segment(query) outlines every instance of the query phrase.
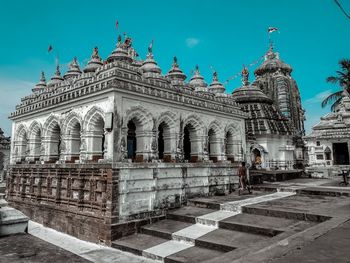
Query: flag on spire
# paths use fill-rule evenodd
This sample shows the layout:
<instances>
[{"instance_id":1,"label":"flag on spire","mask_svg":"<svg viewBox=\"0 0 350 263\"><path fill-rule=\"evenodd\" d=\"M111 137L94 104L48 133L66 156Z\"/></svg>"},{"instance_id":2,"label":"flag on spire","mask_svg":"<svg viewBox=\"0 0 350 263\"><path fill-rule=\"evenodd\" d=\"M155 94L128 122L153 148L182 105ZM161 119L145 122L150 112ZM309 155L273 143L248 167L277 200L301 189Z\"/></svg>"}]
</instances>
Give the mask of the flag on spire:
<instances>
[{"instance_id":1,"label":"flag on spire","mask_svg":"<svg viewBox=\"0 0 350 263\"><path fill-rule=\"evenodd\" d=\"M271 32L279 31L279 29L275 27L269 27L268 29L268 33L273 33Z\"/></svg>"},{"instance_id":2,"label":"flag on spire","mask_svg":"<svg viewBox=\"0 0 350 263\"><path fill-rule=\"evenodd\" d=\"M52 45L49 45L48 48L48 53L50 53L53 49Z\"/></svg>"}]
</instances>

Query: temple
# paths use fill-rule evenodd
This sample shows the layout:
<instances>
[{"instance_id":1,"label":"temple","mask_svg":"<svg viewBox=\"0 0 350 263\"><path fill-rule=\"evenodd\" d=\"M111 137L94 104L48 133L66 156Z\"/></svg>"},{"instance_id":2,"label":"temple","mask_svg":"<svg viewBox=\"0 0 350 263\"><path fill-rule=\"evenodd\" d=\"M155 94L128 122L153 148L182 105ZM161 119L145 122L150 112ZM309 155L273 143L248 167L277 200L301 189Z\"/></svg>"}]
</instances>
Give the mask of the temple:
<instances>
[{"instance_id":1,"label":"temple","mask_svg":"<svg viewBox=\"0 0 350 263\"><path fill-rule=\"evenodd\" d=\"M197 67L188 81L175 56L169 71L164 75L157 63L153 50L149 46L146 60L140 60L129 36L119 37L115 48L105 60L100 57L98 47L94 47L90 60L82 69L75 57L63 75L58 64L52 78L46 81L44 72L30 95L23 98L10 117L12 121L11 164L7 178L8 200L12 206L22 211L33 220L85 240L110 244L115 239L135 232L143 220L154 220L171 208L183 206L190 197L229 193L231 184L237 182L236 171L240 161L247 161L255 169L269 170L273 169L293 170L298 158L302 159L303 151L295 141L304 133L303 122L304 118L298 89L294 80L290 77L291 68L278 59L278 55L270 49L263 64L255 72L256 80L250 85L247 68L242 71L242 86L234 91L232 95L227 93L216 71L209 86Z\"/></svg>"},{"instance_id":2,"label":"temple","mask_svg":"<svg viewBox=\"0 0 350 263\"><path fill-rule=\"evenodd\" d=\"M343 96L339 104L335 109L335 110L327 114L321 118L319 123L312 127L312 132L304 137L307 143L308 155L308 164L309 162L308 172L316 177L332 177L333 173L337 174L340 169L346 169L350 164L349 152L350 130L350 97L343 93Z\"/></svg>"}]
</instances>

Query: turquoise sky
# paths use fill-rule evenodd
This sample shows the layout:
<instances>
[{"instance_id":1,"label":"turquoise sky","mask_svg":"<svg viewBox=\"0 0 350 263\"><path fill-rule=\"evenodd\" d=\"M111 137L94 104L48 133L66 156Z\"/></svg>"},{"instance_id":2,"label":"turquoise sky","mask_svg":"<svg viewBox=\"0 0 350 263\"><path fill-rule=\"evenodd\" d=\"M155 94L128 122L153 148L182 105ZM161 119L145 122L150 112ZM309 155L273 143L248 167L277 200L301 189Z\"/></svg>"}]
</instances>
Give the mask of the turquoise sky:
<instances>
[{"instance_id":1,"label":"turquoise sky","mask_svg":"<svg viewBox=\"0 0 350 263\"><path fill-rule=\"evenodd\" d=\"M165 74L170 67L173 55L177 56L181 67L188 76L197 63L207 82L211 82L211 65L219 74L219 78L223 81L240 71L243 64L248 64L262 56L268 47L267 30L269 26L279 27L280 32L273 35L276 48L282 59L294 68L293 75L298 83L307 117L306 126L308 131L328 109L321 109L320 102L324 96L338 87L325 82L326 77L333 74L338 68L338 62L342 57L350 58L350 20L346 18L332 0L267 0L167 1L129 1L125 0L103 1L17 1L2 1L0 13L0 125L9 135L12 123L6 118L24 95L30 94L32 86L38 81L40 71L44 70L48 79L54 73L54 57L58 52L60 64L65 72L67 63L76 55L82 67L85 65L94 46L98 46L102 57L106 58L113 49L117 39L116 20L119 20L119 33L125 32L133 38L134 47L144 59L149 43L154 39L153 47L155 58ZM237 79L230 82L226 87L229 93L241 84ZM350 0L340 0L346 10L350 11ZM53 44L54 50L51 54L46 53L49 44Z\"/></svg>"}]
</instances>

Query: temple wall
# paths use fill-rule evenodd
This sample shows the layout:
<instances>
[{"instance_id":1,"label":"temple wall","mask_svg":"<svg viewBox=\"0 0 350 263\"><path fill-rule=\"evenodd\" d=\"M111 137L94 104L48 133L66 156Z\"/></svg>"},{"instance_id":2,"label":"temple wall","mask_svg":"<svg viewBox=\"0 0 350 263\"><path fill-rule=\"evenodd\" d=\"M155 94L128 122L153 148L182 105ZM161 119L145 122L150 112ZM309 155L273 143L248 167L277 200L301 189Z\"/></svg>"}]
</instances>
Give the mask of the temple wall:
<instances>
[{"instance_id":1,"label":"temple wall","mask_svg":"<svg viewBox=\"0 0 350 263\"><path fill-rule=\"evenodd\" d=\"M237 169L238 165L233 165L229 163L215 164L211 163L193 164L167 164L155 163L153 164L143 164L118 167L119 179L119 198L120 202L119 211L120 218L127 219L131 217L137 217L137 214L149 211L159 210L176 207L180 207L189 197L211 195L216 192L229 193L229 183L238 183Z\"/></svg>"}]
</instances>

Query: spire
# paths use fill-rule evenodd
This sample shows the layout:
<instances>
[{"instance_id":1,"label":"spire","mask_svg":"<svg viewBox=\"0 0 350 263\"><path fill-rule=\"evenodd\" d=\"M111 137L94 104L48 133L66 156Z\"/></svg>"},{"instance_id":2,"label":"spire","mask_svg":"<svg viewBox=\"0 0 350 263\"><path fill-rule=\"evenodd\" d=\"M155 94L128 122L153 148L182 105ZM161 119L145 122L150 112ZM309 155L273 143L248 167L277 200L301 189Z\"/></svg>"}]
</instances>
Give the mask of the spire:
<instances>
[{"instance_id":1,"label":"spire","mask_svg":"<svg viewBox=\"0 0 350 263\"><path fill-rule=\"evenodd\" d=\"M154 59L153 52L152 54L152 49L151 44L148 48L148 52L146 60L143 62L141 67L140 68L142 72L144 77L149 78L157 78L161 77L161 70Z\"/></svg>"},{"instance_id":2,"label":"spire","mask_svg":"<svg viewBox=\"0 0 350 263\"><path fill-rule=\"evenodd\" d=\"M170 80L173 85L183 85L186 78L186 76L183 72L179 67L177 57L175 56L174 55L173 62L172 66L167 75L167 76Z\"/></svg>"},{"instance_id":3,"label":"spire","mask_svg":"<svg viewBox=\"0 0 350 263\"><path fill-rule=\"evenodd\" d=\"M64 80L61 75L60 68L61 67L57 64L55 73L53 77L51 77L50 81L49 81L47 86L50 87L54 86L54 85L59 83L63 81Z\"/></svg>"},{"instance_id":4,"label":"spire","mask_svg":"<svg viewBox=\"0 0 350 263\"><path fill-rule=\"evenodd\" d=\"M67 72L63 75L64 79L67 79L78 76L79 75L82 73L81 71L76 57L75 56L69 65L69 68Z\"/></svg>"},{"instance_id":5,"label":"spire","mask_svg":"<svg viewBox=\"0 0 350 263\"><path fill-rule=\"evenodd\" d=\"M207 84L204 79L202 75L200 74L199 67L200 66L196 65L194 74L191 78L189 82L189 85L197 91L206 92L207 90Z\"/></svg>"},{"instance_id":6,"label":"spire","mask_svg":"<svg viewBox=\"0 0 350 263\"><path fill-rule=\"evenodd\" d=\"M249 73L248 68L244 66L241 74L242 78L242 85L244 86L248 86L249 84Z\"/></svg>"},{"instance_id":7,"label":"spire","mask_svg":"<svg viewBox=\"0 0 350 263\"><path fill-rule=\"evenodd\" d=\"M97 68L98 68L103 65L103 63L101 57L99 55L98 51L98 47L95 47L93 50L91 57L91 58L88 63L86 67L85 67L83 71L86 73L91 72L95 72Z\"/></svg>"},{"instance_id":8,"label":"spire","mask_svg":"<svg viewBox=\"0 0 350 263\"><path fill-rule=\"evenodd\" d=\"M219 94L225 94L225 88L222 84L218 79L218 75L216 71L214 71L213 74L213 78L212 82L209 87L209 90L214 93L218 95Z\"/></svg>"},{"instance_id":9,"label":"spire","mask_svg":"<svg viewBox=\"0 0 350 263\"><path fill-rule=\"evenodd\" d=\"M39 93L43 91L47 88L46 80L45 76L44 71L41 71L41 75L40 80L35 86L32 90L34 93Z\"/></svg>"},{"instance_id":10,"label":"spire","mask_svg":"<svg viewBox=\"0 0 350 263\"><path fill-rule=\"evenodd\" d=\"M137 52L132 48L132 39L125 34L125 39L123 43L122 40L122 36L120 35L119 34L116 46L116 47L112 52L107 59L107 62L120 61L127 62L125 63L130 63L133 61L133 57L136 56Z\"/></svg>"}]
</instances>

